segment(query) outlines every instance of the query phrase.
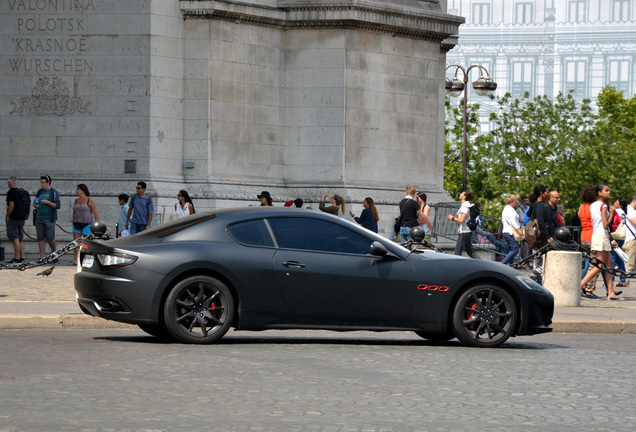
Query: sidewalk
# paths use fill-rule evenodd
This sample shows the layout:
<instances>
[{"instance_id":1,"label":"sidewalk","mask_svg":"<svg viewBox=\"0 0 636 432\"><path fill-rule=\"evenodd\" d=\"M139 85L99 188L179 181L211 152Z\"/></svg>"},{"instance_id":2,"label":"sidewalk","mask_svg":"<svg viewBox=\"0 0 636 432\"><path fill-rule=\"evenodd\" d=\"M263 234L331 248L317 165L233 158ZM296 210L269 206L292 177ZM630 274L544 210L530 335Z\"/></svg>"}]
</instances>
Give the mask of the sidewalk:
<instances>
[{"instance_id":1,"label":"sidewalk","mask_svg":"<svg viewBox=\"0 0 636 432\"><path fill-rule=\"evenodd\" d=\"M47 277L36 275L52 266L43 266L22 271L5 269L0 270L0 329L81 329L104 328L136 328L136 326L113 322L83 314L76 303L73 285L73 277L78 268L67 265L69 260L62 257L62 262L55 267L51 275ZM636 280L633 280L628 288L615 288L624 292L621 296L625 301L611 302L603 298L595 300L581 299L581 307L556 307L553 323L554 332L569 333L579 333L636 334ZM600 294L605 292L603 284L599 281L596 292Z\"/></svg>"}]
</instances>

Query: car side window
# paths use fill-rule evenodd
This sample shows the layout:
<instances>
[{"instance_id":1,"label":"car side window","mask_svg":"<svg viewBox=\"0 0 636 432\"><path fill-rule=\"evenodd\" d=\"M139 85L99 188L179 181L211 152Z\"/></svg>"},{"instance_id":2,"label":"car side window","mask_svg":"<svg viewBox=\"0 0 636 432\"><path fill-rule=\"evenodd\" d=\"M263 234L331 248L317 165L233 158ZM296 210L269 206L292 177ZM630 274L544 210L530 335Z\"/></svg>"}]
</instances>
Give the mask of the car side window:
<instances>
[{"instance_id":1,"label":"car side window","mask_svg":"<svg viewBox=\"0 0 636 432\"><path fill-rule=\"evenodd\" d=\"M338 253L363 254L369 253L372 240L337 224L317 219L305 218L273 218L268 220L280 248L285 248Z\"/></svg>"},{"instance_id":2,"label":"car side window","mask_svg":"<svg viewBox=\"0 0 636 432\"><path fill-rule=\"evenodd\" d=\"M263 220L252 220L234 224L229 226L228 229L229 234L238 242L242 244L253 246L274 247L274 244L268 229Z\"/></svg>"}]
</instances>

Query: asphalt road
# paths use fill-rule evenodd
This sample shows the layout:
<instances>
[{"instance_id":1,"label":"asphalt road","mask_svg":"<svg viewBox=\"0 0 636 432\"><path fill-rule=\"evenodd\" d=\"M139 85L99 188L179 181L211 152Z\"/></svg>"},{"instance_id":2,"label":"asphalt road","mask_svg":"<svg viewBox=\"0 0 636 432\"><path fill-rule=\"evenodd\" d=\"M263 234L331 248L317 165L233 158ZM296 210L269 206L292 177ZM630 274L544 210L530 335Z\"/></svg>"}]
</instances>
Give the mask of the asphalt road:
<instances>
[{"instance_id":1,"label":"asphalt road","mask_svg":"<svg viewBox=\"0 0 636 432\"><path fill-rule=\"evenodd\" d=\"M163 343L136 330L0 330L0 431L437 431L537 431L633 431L636 418L636 403L633 395L636 378L636 335L600 335L550 334L512 339L500 349L470 349L453 342L436 346L410 333L344 333L295 331L261 332L231 332L216 346L198 346Z\"/></svg>"}]
</instances>

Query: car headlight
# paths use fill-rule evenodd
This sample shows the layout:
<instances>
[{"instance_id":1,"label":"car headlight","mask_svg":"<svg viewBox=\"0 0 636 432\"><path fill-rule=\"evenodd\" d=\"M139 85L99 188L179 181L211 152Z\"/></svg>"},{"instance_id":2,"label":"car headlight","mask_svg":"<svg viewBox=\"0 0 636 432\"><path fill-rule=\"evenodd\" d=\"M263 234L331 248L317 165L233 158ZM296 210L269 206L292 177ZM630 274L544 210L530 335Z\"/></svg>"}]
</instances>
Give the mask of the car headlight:
<instances>
[{"instance_id":1,"label":"car headlight","mask_svg":"<svg viewBox=\"0 0 636 432\"><path fill-rule=\"evenodd\" d=\"M543 293L549 293L549 291L544 287L529 277L525 275L516 275L517 279L527 288L533 291L535 291Z\"/></svg>"}]
</instances>

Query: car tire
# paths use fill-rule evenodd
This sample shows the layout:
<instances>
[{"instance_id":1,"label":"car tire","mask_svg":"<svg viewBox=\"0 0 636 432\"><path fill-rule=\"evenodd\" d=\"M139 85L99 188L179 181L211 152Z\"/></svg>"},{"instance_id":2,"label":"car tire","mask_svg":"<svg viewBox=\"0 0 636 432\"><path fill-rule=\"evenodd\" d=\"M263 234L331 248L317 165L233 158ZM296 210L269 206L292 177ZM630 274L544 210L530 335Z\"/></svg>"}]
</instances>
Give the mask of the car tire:
<instances>
[{"instance_id":1,"label":"car tire","mask_svg":"<svg viewBox=\"0 0 636 432\"><path fill-rule=\"evenodd\" d=\"M516 305L510 294L501 286L486 284L471 287L463 293L453 307L452 324L453 332L459 341L468 346L477 347L495 347L501 345L516 331L518 316Z\"/></svg>"},{"instance_id":2,"label":"car tire","mask_svg":"<svg viewBox=\"0 0 636 432\"><path fill-rule=\"evenodd\" d=\"M456 337L452 332L440 333L432 333L421 331L414 331L417 335L424 339L428 340L432 342L446 342Z\"/></svg>"},{"instance_id":3,"label":"car tire","mask_svg":"<svg viewBox=\"0 0 636 432\"><path fill-rule=\"evenodd\" d=\"M166 299L164 307L164 321L168 332L177 340L185 343L202 344L207 344L215 342L222 338L231 326L234 315L234 303L232 295L229 289L224 283L213 277L200 275L189 277L179 282L171 290Z\"/></svg>"},{"instance_id":4,"label":"car tire","mask_svg":"<svg viewBox=\"0 0 636 432\"><path fill-rule=\"evenodd\" d=\"M165 327L160 324L151 324L143 323L145 324L137 323L138 327L146 333L150 335L158 338L164 340L172 340L174 339L171 334L167 331Z\"/></svg>"}]
</instances>

